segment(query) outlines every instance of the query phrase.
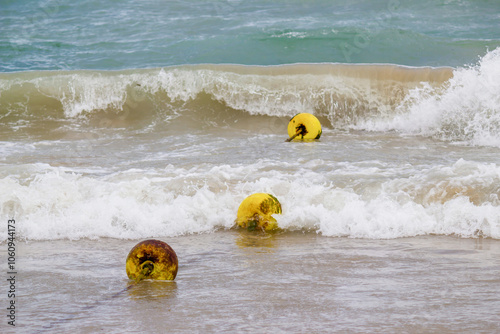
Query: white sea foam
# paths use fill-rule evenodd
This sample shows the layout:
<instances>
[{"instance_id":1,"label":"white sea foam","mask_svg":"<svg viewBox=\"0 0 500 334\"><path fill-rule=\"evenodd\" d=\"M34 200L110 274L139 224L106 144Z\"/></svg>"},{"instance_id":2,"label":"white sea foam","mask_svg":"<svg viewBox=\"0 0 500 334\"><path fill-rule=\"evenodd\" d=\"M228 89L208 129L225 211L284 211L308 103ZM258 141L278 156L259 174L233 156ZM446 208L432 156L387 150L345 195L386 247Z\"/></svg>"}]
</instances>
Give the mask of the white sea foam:
<instances>
[{"instance_id":1,"label":"white sea foam","mask_svg":"<svg viewBox=\"0 0 500 334\"><path fill-rule=\"evenodd\" d=\"M362 187L354 183L349 186L339 186L335 176L343 173L341 169L316 173L313 169L324 164L320 160L309 163L313 165L292 172L286 168L279 171L275 162L262 160L250 166L202 165L186 169L170 166L162 170L130 170L106 176L97 177L39 164L19 167L23 172L0 179L0 185L4 191L0 195L2 220L15 217L17 221L18 237L33 240L70 239L107 237L132 239L208 232L233 226L239 204L248 195L255 192L266 192L274 194L282 202L283 214L276 217L281 227L287 230L304 229L316 231L326 236L344 236L356 238L394 238L433 234L469 237L483 236L500 239L500 212L499 199L500 169L495 165L458 160L453 166L436 166L427 170L415 171L415 176L383 179L374 187ZM376 177L378 170L352 165L345 168L346 174L356 170L360 174ZM5 226L0 226L0 234L6 236Z\"/></svg>"},{"instance_id":2,"label":"white sea foam","mask_svg":"<svg viewBox=\"0 0 500 334\"><path fill-rule=\"evenodd\" d=\"M488 53L474 66L456 69L453 76L445 87L431 87L425 84L410 91L403 102L397 108L396 116L383 119L372 119L362 122L356 128L381 131L396 130L404 133L424 135L452 141L465 142L474 145L480 145L500 147L500 48Z\"/></svg>"}]
</instances>

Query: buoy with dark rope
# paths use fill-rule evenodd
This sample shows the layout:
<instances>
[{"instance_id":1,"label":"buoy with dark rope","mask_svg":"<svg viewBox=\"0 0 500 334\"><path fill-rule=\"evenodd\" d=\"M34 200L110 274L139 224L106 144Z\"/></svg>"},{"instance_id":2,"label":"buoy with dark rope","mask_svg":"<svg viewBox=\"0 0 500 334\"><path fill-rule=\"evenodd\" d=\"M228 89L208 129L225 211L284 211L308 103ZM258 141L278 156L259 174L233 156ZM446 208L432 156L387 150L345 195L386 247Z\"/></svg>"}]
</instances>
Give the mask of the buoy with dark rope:
<instances>
[{"instance_id":1,"label":"buoy with dark rope","mask_svg":"<svg viewBox=\"0 0 500 334\"><path fill-rule=\"evenodd\" d=\"M289 137L285 142L289 142L295 139L302 140L310 140L319 139L322 133L321 125L318 119L314 115L307 113L301 113L294 116L290 121L287 129Z\"/></svg>"},{"instance_id":2,"label":"buoy with dark rope","mask_svg":"<svg viewBox=\"0 0 500 334\"><path fill-rule=\"evenodd\" d=\"M169 280L174 280L176 276L178 267L178 261L176 253L167 243L157 240L146 240L137 244L130 252L126 261L126 270L128 277L134 281L126 287L110 296L99 300L82 308L81 311L86 311L94 309L103 303L115 299L138 284L142 279ZM69 322L82 314L74 313L65 318L56 320L49 323L35 333L44 333L49 332L53 334L55 326Z\"/></svg>"}]
</instances>

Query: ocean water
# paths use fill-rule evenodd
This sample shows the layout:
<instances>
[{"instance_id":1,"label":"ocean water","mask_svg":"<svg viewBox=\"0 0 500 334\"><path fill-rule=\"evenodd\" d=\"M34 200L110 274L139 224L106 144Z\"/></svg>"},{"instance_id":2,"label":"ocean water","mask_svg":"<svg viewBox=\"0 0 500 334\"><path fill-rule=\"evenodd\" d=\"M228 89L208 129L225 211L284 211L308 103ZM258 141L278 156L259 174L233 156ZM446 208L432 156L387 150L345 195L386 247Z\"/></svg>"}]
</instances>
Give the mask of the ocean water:
<instances>
[{"instance_id":1,"label":"ocean water","mask_svg":"<svg viewBox=\"0 0 500 334\"><path fill-rule=\"evenodd\" d=\"M59 1L4 1L0 1L0 215L0 260L7 269L8 219L16 220L18 288L16 329L2 319L1 332L163 332L165 327L177 332L451 332L499 332L500 208L500 5L494 1L239 1ZM166 241L179 253L179 274L174 282L146 282L132 286L125 273L125 259L132 246L147 237ZM275 234L250 233L234 228L237 208L243 199L256 192L272 193L282 203L283 213L275 216L281 229ZM286 142L288 120L301 111L316 115L324 131L319 141ZM6 309L8 288L4 280L1 308Z\"/></svg>"}]
</instances>

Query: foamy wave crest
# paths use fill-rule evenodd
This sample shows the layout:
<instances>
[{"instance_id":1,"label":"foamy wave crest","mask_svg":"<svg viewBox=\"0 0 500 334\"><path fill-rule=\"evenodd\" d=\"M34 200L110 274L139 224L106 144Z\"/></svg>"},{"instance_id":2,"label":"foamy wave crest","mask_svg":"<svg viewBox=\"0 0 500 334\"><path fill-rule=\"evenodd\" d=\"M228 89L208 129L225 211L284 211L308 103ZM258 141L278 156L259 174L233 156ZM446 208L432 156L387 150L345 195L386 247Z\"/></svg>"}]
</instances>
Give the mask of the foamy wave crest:
<instances>
[{"instance_id":1,"label":"foamy wave crest","mask_svg":"<svg viewBox=\"0 0 500 334\"><path fill-rule=\"evenodd\" d=\"M394 107L402 101L410 89L421 86L423 81L432 87L443 84L451 75L451 68L413 68L394 65L303 64L275 66L207 65L185 66L157 69L121 71L115 72L101 71L47 72L11 73L0 75L0 107L6 110L18 108L23 111L30 109L40 113L40 106L51 106L47 109L59 108L66 117L75 117L83 114L104 111L117 113L123 111L133 114L132 120L151 113L161 113L167 115L179 115L188 110L196 112L210 101L218 101L220 110L227 108L243 111L251 115L284 116L289 117L299 112L308 112L327 118L335 128L351 125L370 116L392 114Z\"/></svg>"},{"instance_id":2,"label":"foamy wave crest","mask_svg":"<svg viewBox=\"0 0 500 334\"><path fill-rule=\"evenodd\" d=\"M203 92L233 109L242 110L254 115L283 116L292 116L299 112L306 112L326 117L334 127L340 127L346 124L351 124L372 114L380 115L391 114L393 107L403 99L407 91L424 81L433 86L438 85L449 78L451 71L447 68L434 69L430 68L412 68L393 65L357 65L335 64L297 64L271 67L233 66L215 66L188 72L169 72L164 75L170 79L169 84L164 86L193 94L189 96L169 92L169 96L173 96L185 100Z\"/></svg>"},{"instance_id":3,"label":"foamy wave crest","mask_svg":"<svg viewBox=\"0 0 500 334\"><path fill-rule=\"evenodd\" d=\"M451 166L439 166L426 170L415 172L414 176L394 179L376 183L363 180L354 183L352 187L340 188L332 186L328 187L315 185L308 181L312 175L307 176L296 182L292 182L291 192L286 198L283 217L279 220L280 226L287 228L307 227L315 229L325 236L383 239L427 235L455 235L463 237L483 237L500 238L500 176L500 169L494 164L487 165L460 160ZM370 173L367 169L359 174Z\"/></svg>"},{"instance_id":4,"label":"foamy wave crest","mask_svg":"<svg viewBox=\"0 0 500 334\"><path fill-rule=\"evenodd\" d=\"M145 238L155 236L170 236L211 231L218 227L228 227L234 223L230 219L235 202L228 194L218 194L204 185L185 185L183 179L168 177L144 177L142 173L132 171L102 179L86 176L68 171L63 168L54 168L46 165L26 166L27 169L40 171L27 179L11 176L0 181L4 190L0 196L2 217L15 217L18 222L17 231L19 238L39 240L93 238L103 237L124 238Z\"/></svg>"},{"instance_id":5,"label":"foamy wave crest","mask_svg":"<svg viewBox=\"0 0 500 334\"><path fill-rule=\"evenodd\" d=\"M426 170L416 171L411 176L387 179L370 178L370 183L364 178L345 187L336 186L335 177L342 179L354 172L368 176L381 173L374 169L352 165L332 167L331 171L324 170L324 160L312 161L294 172L278 171L277 162L262 160L252 165L219 166L201 165L187 169L171 166L161 170L131 170L101 177L89 176L46 165L18 166L22 174L9 176L0 180L0 186L6 191L0 192L1 216L4 221L16 217L18 238L38 240L93 238L105 237L135 239L209 232L233 227L238 206L245 197L254 192L268 192L277 196L283 207L283 214L276 217L283 230L306 230L315 231L325 236L337 236L359 238L395 238L434 234L467 237L488 237L500 239L500 169L495 165L460 160L450 166L436 166ZM0 235L6 236L6 224L0 227ZM312 171L323 166L321 173Z\"/></svg>"},{"instance_id":6,"label":"foamy wave crest","mask_svg":"<svg viewBox=\"0 0 500 334\"><path fill-rule=\"evenodd\" d=\"M500 148L500 48L488 53L474 66L456 69L453 76L444 87L432 87L427 85L411 90L400 105L396 109L396 117L388 119L380 119L367 121L360 124L359 128L384 131L395 130L407 133L434 137L440 139L463 142L475 145L495 146Z\"/></svg>"}]
</instances>

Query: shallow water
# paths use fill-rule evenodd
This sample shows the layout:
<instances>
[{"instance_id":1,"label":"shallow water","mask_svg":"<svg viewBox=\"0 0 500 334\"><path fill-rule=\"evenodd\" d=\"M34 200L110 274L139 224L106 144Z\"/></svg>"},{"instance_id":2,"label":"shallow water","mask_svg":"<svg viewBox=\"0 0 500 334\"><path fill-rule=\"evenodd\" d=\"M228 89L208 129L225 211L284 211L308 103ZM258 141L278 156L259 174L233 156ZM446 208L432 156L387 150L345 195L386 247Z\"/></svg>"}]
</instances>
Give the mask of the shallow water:
<instances>
[{"instance_id":1,"label":"shallow water","mask_svg":"<svg viewBox=\"0 0 500 334\"><path fill-rule=\"evenodd\" d=\"M452 234L468 237L482 236L499 238L500 229L498 224L499 162L498 148L459 146L426 138L405 137L388 133L340 132L326 130L320 142L302 143L286 143L283 135L265 134L206 132L202 135L168 136L152 141L140 137L131 143L128 138L98 139L96 144L78 147L79 141L38 143L39 148L13 152L9 160L19 161L19 165L5 165L0 169L4 175L4 214L13 213L18 221L18 237L32 239L90 238L101 237L130 238L180 235L232 227L238 206L245 197L256 192L268 192L280 199L284 213L277 218L281 227L290 230L315 230L326 236L344 236L370 238L390 238L432 234Z\"/></svg>"},{"instance_id":2,"label":"shallow water","mask_svg":"<svg viewBox=\"0 0 500 334\"><path fill-rule=\"evenodd\" d=\"M75 331L82 333L130 333L139 331L152 333L169 332L212 332L216 331L249 332L330 332L335 331L404 333L434 332L491 333L499 330L500 288L498 274L500 267L500 245L497 240L432 236L383 240L340 238L326 238L314 233L288 232L266 235L230 230L206 234L161 239L173 246L179 258L179 273L174 282L142 281L136 285L127 279L125 272L125 257L138 241L112 239L69 241L65 240L21 243L19 247L19 307L17 333L61 333Z\"/></svg>"}]
</instances>

